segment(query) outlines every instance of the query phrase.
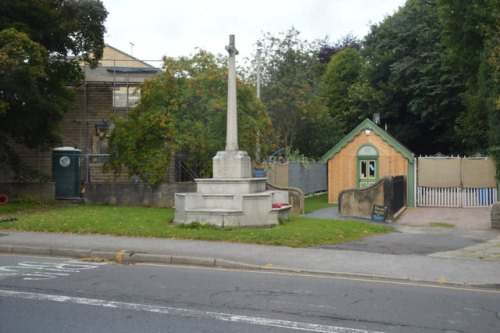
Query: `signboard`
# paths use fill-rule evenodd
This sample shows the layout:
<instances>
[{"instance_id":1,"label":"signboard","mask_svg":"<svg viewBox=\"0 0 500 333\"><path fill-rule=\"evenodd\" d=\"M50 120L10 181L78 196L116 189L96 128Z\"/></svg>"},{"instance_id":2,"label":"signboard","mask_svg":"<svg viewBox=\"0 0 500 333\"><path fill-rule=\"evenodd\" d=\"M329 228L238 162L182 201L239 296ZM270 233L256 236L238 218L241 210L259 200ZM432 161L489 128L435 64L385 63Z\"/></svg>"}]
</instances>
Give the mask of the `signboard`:
<instances>
[{"instance_id":1,"label":"signboard","mask_svg":"<svg viewBox=\"0 0 500 333\"><path fill-rule=\"evenodd\" d=\"M372 213L371 220L381 222L385 222L387 215L388 211L388 207L387 206L379 205L374 205L373 208Z\"/></svg>"}]
</instances>

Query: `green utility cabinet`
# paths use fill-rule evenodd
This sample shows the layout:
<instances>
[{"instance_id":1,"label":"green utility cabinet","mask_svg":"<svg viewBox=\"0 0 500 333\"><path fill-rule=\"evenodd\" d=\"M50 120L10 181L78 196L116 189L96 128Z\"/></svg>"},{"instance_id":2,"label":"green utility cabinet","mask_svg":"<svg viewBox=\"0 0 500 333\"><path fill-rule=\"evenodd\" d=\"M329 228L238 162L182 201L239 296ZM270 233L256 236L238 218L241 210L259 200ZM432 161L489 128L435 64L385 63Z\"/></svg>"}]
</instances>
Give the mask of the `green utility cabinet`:
<instances>
[{"instance_id":1,"label":"green utility cabinet","mask_svg":"<svg viewBox=\"0 0 500 333\"><path fill-rule=\"evenodd\" d=\"M56 199L65 199L80 198L80 159L81 151L71 147L62 147L56 148L52 151L52 177L55 184L55 195Z\"/></svg>"}]
</instances>

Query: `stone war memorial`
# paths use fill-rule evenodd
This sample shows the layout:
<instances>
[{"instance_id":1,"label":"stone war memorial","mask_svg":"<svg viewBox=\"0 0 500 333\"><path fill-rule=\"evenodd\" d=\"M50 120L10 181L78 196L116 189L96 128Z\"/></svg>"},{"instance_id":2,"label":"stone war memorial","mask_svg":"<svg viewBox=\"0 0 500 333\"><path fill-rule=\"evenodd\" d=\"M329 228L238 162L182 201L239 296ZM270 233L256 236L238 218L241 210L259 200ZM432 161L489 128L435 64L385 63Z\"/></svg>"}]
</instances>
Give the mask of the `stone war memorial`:
<instances>
[{"instance_id":1,"label":"stone war memorial","mask_svg":"<svg viewBox=\"0 0 500 333\"><path fill-rule=\"evenodd\" d=\"M175 193L175 211L174 224L185 224L195 222L223 227L230 226L273 226L278 224L280 219L288 219L291 208L287 191L271 190L266 190L266 184L267 178L252 178L252 162L247 152L239 150L238 143L236 82L236 72L235 57L238 53L236 48L234 35L230 35L230 42L226 49L229 53L228 68L228 90L227 111L226 146L224 151L219 151L213 159L213 178L201 179L195 179L197 191L192 193Z\"/></svg>"}]
</instances>

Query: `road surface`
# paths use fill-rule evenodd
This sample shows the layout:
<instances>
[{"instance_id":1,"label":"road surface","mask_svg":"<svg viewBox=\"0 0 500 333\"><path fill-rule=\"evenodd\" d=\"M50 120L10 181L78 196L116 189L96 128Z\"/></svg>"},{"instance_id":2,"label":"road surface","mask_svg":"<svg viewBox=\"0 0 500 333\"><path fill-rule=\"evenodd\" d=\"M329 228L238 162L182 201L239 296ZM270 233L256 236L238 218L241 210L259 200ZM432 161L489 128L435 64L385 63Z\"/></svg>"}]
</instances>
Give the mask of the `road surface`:
<instances>
[{"instance_id":1,"label":"road surface","mask_svg":"<svg viewBox=\"0 0 500 333\"><path fill-rule=\"evenodd\" d=\"M175 266L147 265L123 265L41 257L0 255L0 332L279 332L330 332L357 333L390 332L498 332L500 325L500 291L488 290L329 276L279 273L268 271L244 271Z\"/></svg>"}]
</instances>

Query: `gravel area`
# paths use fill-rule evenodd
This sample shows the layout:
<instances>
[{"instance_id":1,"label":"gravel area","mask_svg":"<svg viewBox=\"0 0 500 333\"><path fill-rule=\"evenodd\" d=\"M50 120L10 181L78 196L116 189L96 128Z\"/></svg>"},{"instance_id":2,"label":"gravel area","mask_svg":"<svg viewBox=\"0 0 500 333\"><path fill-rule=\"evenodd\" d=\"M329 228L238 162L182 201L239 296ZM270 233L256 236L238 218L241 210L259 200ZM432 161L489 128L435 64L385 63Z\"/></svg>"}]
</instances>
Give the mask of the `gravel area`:
<instances>
[{"instance_id":1,"label":"gravel area","mask_svg":"<svg viewBox=\"0 0 500 333\"><path fill-rule=\"evenodd\" d=\"M397 224L411 226L433 226L434 223L444 223L453 225L460 228L479 230L486 230L491 229L490 214L490 208L434 208L418 207L416 208L407 208L400 218L397 220Z\"/></svg>"}]
</instances>

